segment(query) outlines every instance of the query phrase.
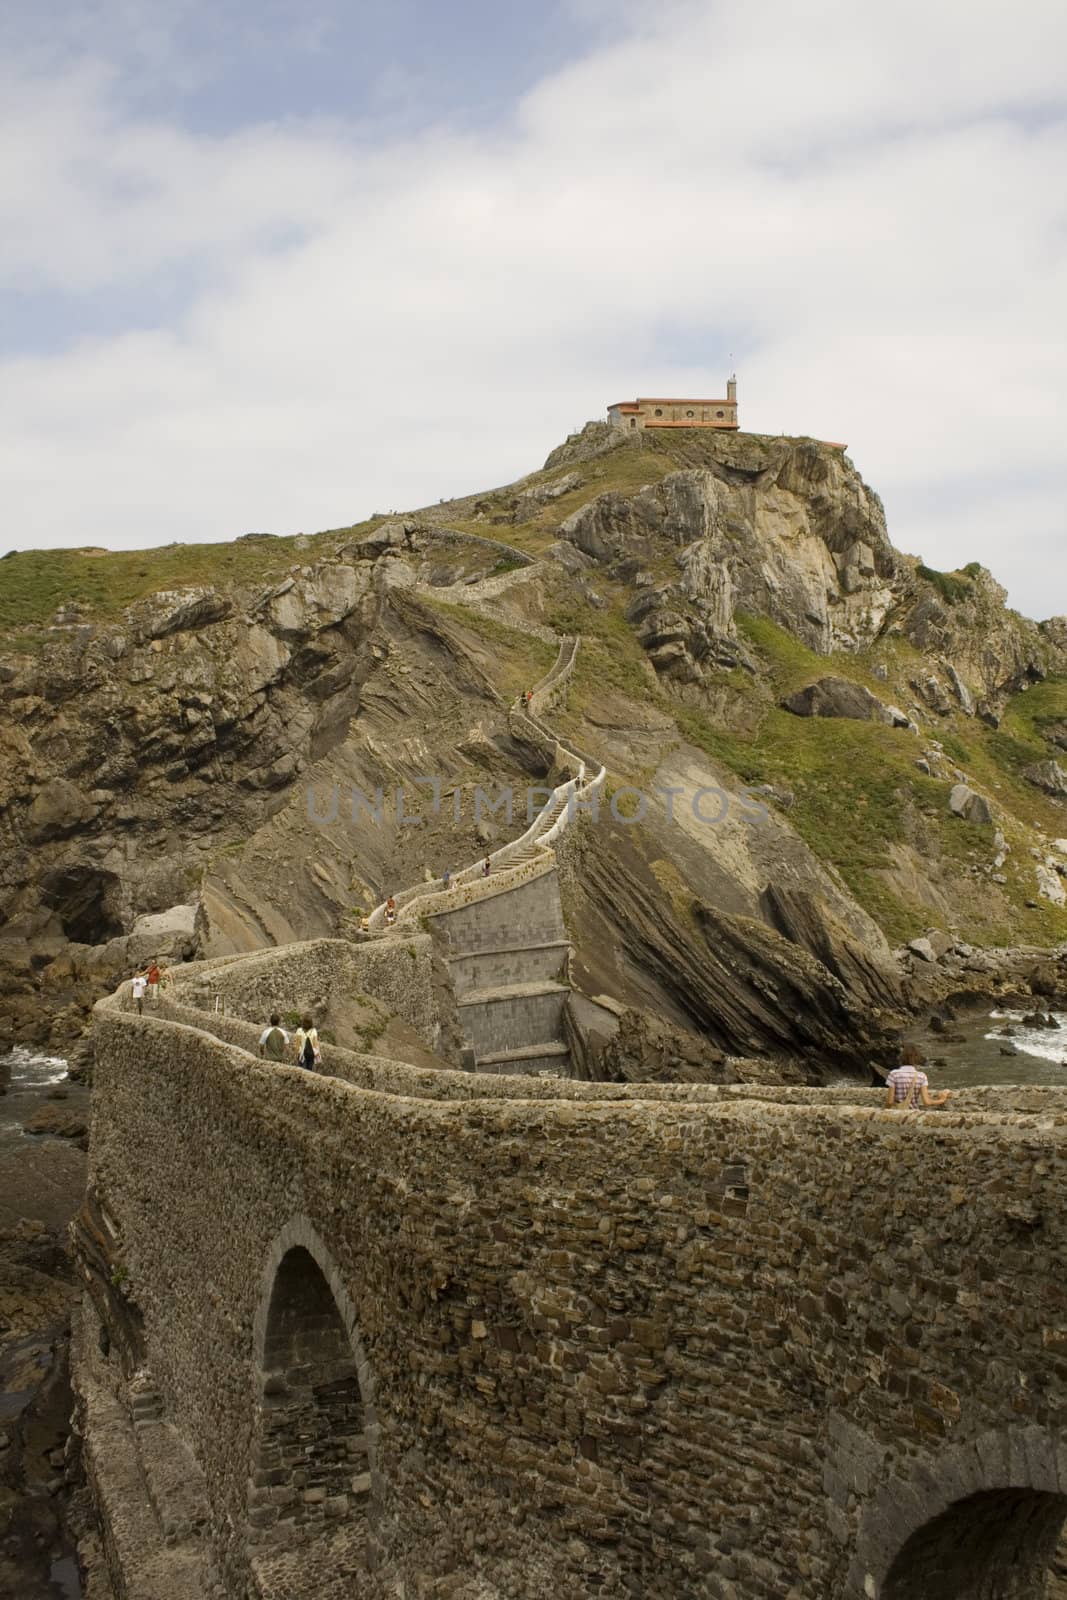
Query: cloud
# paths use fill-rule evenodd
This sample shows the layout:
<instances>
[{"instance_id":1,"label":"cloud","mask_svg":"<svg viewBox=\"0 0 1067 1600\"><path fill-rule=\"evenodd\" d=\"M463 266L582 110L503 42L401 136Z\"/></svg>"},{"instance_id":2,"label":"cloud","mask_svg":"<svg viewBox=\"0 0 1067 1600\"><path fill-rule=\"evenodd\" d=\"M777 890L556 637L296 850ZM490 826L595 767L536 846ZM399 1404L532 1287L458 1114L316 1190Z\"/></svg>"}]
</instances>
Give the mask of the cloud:
<instances>
[{"instance_id":1,"label":"cloud","mask_svg":"<svg viewBox=\"0 0 1067 1600\"><path fill-rule=\"evenodd\" d=\"M1 97L0 148L17 140L21 162L0 170L8 284L46 286L67 305L101 288L135 299L162 276L188 286L179 312L158 328L117 331L0 365L0 494L9 544L145 544L324 526L500 482L531 468L568 429L628 392L717 387L734 351L746 427L842 439L886 502L894 541L936 565L984 559L1026 609L1067 611L1067 552L1055 537L1064 502L1060 410L1065 376L1063 219L1053 205L1067 159L1067 124L1054 105L1067 31L1061 8L1026 0L1008 15L988 4L902 5L885 14L827 1L798 10L782 1L757 8L680 3L627 11L624 35L541 80L494 129L464 131L449 121L375 142L364 119L259 123L219 136L120 112L107 71L87 66ZM572 0L591 17L600 0Z\"/></svg>"}]
</instances>

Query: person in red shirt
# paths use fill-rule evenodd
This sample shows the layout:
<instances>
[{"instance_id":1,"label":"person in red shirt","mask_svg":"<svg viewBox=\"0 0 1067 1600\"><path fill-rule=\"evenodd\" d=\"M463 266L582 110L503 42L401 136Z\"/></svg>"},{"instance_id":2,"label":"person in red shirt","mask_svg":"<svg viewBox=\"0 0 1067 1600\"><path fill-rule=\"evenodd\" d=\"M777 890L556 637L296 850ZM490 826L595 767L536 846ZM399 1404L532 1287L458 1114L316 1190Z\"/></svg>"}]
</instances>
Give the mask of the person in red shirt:
<instances>
[{"instance_id":1,"label":"person in red shirt","mask_svg":"<svg viewBox=\"0 0 1067 1600\"><path fill-rule=\"evenodd\" d=\"M149 1000L158 1001L161 973L157 958L153 958L149 964L146 972Z\"/></svg>"}]
</instances>

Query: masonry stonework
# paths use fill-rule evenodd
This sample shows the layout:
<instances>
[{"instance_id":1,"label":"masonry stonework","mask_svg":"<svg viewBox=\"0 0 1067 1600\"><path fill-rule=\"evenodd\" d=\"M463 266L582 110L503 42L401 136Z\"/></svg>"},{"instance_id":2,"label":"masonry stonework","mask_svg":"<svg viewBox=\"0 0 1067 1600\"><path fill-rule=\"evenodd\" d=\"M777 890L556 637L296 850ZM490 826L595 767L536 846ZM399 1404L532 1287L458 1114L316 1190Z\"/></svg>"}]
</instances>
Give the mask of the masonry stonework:
<instances>
[{"instance_id":1,"label":"masonry stonework","mask_svg":"<svg viewBox=\"0 0 1067 1600\"><path fill-rule=\"evenodd\" d=\"M160 1414L203 1477L205 1565L228 1600L330 1593L315 1574L343 1569L366 1595L455 1597L690 1596L702 1600L934 1600L915 1573L923 1540L954 1596L1034 1596L1067 1502L1067 1299L1063 1278L1066 1093L1002 1090L960 1094L949 1113L886 1113L873 1092L602 1085L412 1069L335 1052L347 1082L255 1060L240 1044L166 1016L135 1016L121 995L99 1005L89 1192L112 1236L122 1303L136 1309ZM85 1306L90 1329L114 1314L99 1292ZM125 1600L169 1600L156 1591L125 1587ZM111 1356L113 1394L129 1395Z\"/></svg>"}]
</instances>

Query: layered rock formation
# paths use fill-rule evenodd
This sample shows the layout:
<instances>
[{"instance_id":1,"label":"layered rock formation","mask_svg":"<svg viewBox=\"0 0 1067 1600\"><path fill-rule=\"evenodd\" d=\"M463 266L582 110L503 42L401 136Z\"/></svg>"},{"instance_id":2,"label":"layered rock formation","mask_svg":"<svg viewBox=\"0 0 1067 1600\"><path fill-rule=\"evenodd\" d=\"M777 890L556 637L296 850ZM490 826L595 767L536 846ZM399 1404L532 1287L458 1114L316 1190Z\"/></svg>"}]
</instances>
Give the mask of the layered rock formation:
<instances>
[{"instance_id":1,"label":"layered rock formation","mask_svg":"<svg viewBox=\"0 0 1067 1600\"><path fill-rule=\"evenodd\" d=\"M809 441L726 435L628 439L594 425L553 453L545 470L511 487L356 532L295 540L262 581L171 582L108 616L69 603L43 625L16 634L0 673L4 725L0 755L0 959L10 1033L68 1043L94 997L154 954L171 962L351 930L360 913L401 885L454 868L523 829L469 803L480 785L523 787L559 778L552 741L525 741L507 724L507 701L548 667L556 630L592 633L566 722L569 745L631 781L681 797L674 814L657 798L638 828L598 826L565 891L580 984L701 1035L721 1051L832 1072L881 1053L904 1000L886 932L883 883L901 903L948 920L967 874L1009 925L1020 901L1054 905L1022 845L1047 869L1047 838L1013 828L1009 797L960 765L968 754L941 741L962 726L987 734L1017 690L1065 667L1067 624L1030 624L1004 609L1002 592L982 569L939 575L892 548L880 502L839 450ZM828 718L906 743L909 778L878 776L882 747L869 747L871 796L902 831L868 867L843 877L832 849L834 804L846 821L864 797L821 795L815 733L810 777L798 756L760 783L744 746L714 747L718 727L751 736L782 703L812 727ZM927 782L944 785L936 807L947 819L952 784L968 787L960 828L992 816L1004 846L970 866L935 831ZM752 622L778 630L796 653L785 682ZM699 813L699 794L727 796L723 817ZM900 646L891 669L874 655L886 643ZM1049 717L1048 751L1067 719ZM1027 785L1037 807L1056 802Z\"/></svg>"},{"instance_id":2,"label":"layered rock formation","mask_svg":"<svg viewBox=\"0 0 1067 1600\"><path fill-rule=\"evenodd\" d=\"M887 632L899 633L936 663L948 686L927 670L914 687L934 709L983 713L995 721L1009 693L1065 665L1062 619L1038 626L1005 609L1006 592L979 566L950 579L897 552L889 541L882 504L839 450L808 440L772 440L741 434L694 441L688 448L704 458L701 465L674 472L632 495L602 493L563 522L560 534L593 562L632 584L637 592L627 612L658 671L682 682L703 681L707 669L747 660L735 626L738 612L768 617L819 654L859 650ZM649 570L665 539L678 546L677 575L664 582ZM568 460L581 454L581 441L574 441ZM596 454L600 441L594 432L587 447Z\"/></svg>"}]
</instances>

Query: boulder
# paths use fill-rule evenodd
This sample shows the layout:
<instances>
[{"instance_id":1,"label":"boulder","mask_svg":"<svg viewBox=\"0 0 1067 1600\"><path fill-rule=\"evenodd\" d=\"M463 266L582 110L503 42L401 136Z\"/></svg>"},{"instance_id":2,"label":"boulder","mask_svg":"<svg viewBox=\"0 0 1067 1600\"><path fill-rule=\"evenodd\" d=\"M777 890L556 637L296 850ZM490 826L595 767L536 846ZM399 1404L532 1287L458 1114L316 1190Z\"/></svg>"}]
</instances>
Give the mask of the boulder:
<instances>
[{"instance_id":1,"label":"boulder","mask_svg":"<svg viewBox=\"0 0 1067 1600\"><path fill-rule=\"evenodd\" d=\"M781 702L783 709L802 717L843 718L888 723L894 720L888 708L863 686L846 679L834 677L825 677L789 695Z\"/></svg>"},{"instance_id":2,"label":"boulder","mask_svg":"<svg viewBox=\"0 0 1067 1600\"><path fill-rule=\"evenodd\" d=\"M964 783L957 783L951 791L949 798L949 809L956 815L967 821L981 825L991 824L993 819L989 805L985 798L977 793Z\"/></svg>"},{"instance_id":3,"label":"boulder","mask_svg":"<svg viewBox=\"0 0 1067 1600\"><path fill-rule=\"evenodd\" d=\"M517 523L529 520L546 504L571 492L582 484L582 474L577 471L570 471L552 482L531 487L520 493L516 500L512 514L512 520Z\"/></svg>"},{"instance_id":4,"label":"boulder","mask_svg":"<svg viewBox=\"0 0 1067 1600\"><path fill-rule=\"evenodd\" d=\"M1049 794L1058 797L1067 796L1067 775L1055 760L1034 763L1023 770L1022 776L1031 784Z\"/></svg>"},{"instance_id":5,"label":"boulder","mask_svg":"<svg viewBox=\"0 0 1067 1600\"><path fill-rule=\"evenodd\" d=\"M1035 867L1038 894L1057 906L1063 906L1067 901L1067 891L1061 878L1057 873L1041 863Z\"/></svg>"},{"instance_id":6,"label":"boulder","mask_svg":"<svg viewBox=\"0 0 1067 1600\"><path fill-rule=\"evenodd\" d=\"M85 1139L89 1128L85 1112L77 1106L53 1102L41 1105L23 1125L25 1133L73 1139Z\"/></svg>"},{"instance_id":7,"label":"boulder","mask_svg":"<svg viewBox=\"0 0 1067 1600\"><path fill-rule=\"evenodd\" d=\"M924 961L931 963L936 962L937 955L929 939L924 937L918 937L908 942L907 949Z\"/></svg>"},{"instance_id":8,"label":"boulder","mask_svg":"<svg viewBox=\"0 0 1067 1600\"><path fill-rule=\"evenodd\" d=\"M142 915L136 918L131 929L131 937L147 939L149 943L156 942L159 951L170 950L180 945L183 940L193 938L196 913L196 906L188 904L174 906L161 912Z\"/></svg>"},{"instance_id":9,"label":"boulder","mask_svg":"<svg viewBox=\"0 0 1067 1600\"><path fill-rule=\"evenodd\" d=\"M234 609L232 599L209 587L191 587L175 591L159 591L149 599L131 607L128 613L135 622L138 635L143 640L157 640L179 632L197 630L229 617Z\"/></svg>"}]
</instances>

